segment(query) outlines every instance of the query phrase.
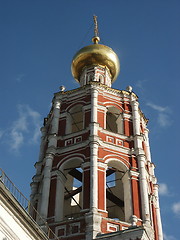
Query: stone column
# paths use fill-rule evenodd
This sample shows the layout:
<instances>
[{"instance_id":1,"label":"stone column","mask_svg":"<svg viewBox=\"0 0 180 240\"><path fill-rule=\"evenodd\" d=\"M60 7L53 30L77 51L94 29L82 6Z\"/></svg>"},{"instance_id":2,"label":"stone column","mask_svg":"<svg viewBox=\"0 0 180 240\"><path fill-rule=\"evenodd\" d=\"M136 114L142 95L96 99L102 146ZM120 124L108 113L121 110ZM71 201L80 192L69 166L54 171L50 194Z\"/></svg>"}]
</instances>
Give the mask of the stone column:
<instances>
[{"instance_id":1,"label":"stone column","mask_svg":"<svg viewBox=\"0 0 180 240\"><path fill-rule=\"evenodd\" d=\"M157 223L158 227L157 225L158 231L158 238L159 236L158 240L163 240L162 224L161 221L160 209L159 204L158 188L158 185L156 184L154 184L154 193L156 201L155 207L156 209Z\"/></svg>"},{"instance_id":2,"label":"stone column","mask_svg":"<svg viewBox=\"0 0 180 240\"><path fill-rule=\"evenodd\" d=\"M98 98L97 100L98 96L98 90L94 88L92 88L91 101L91 123L97 123L97 105L98 103L97 104Z\"/></svg>"},{"instance_id":3,"label":"stone column","mask_svg":"<svg viewBox=\"0 0 180 240\"><path fill-rule=\"evenodd\" d=\"M39 162L41 162L43 160L44 156L44 152L46 141L45 142L46 138L45 140L46 134L46 129L47 128L43 127L41 129L41 142L40 149L39 158ZM38 169L37 170L38 172Z\"/></svg>"},{"instance_id":4,"label":"stone column","mask_svg":"<svg viewBox=\"0 0 180 240\"><path fill-rule=\"evenodd\" d=\"M151 162L151 155L150 150L149 139L148 135L149 131L146 127L145 132L145 141L147 156L147 161Z\"/></svg>"},{"instance_id":5,"label":"stone column","mask_svg":"<svg viewBox=\"0 0 180 240\"><path fill-rule=\"evenodd\" d=\"M50 189L51 173L53 157L54 157L53 154L47 154L45 160L45 166L43 172L42 189L41 199L40 212L41 217L46 220L48 212L49 197Z\"/></svg>"},{"instance_id":6,"label":"stone column","mask_svg":"<svg viewBox=\"0 0 180 240\"><path fill-rule=\"evenodd\" d=\"M90 159L90 181L90 208L92 212L95 211L96 213L97 209L97 200L98 185L97 168L97 162L98 144L96 143L91 143L90 146L90 150L91 154Z\"/></svg>"},{"instance_id":7,"label":"stone column","mask_svg":"<svg viewBox=\"0 0 180 240\"><path fill-rule=\"evenodd\" d=\"M64 213L64 187L66 179L64 175L58 170L57 177L57 182L56 193L55 210L55 221L62 221L64 217L63 215Z\"/></svg>"},{"instance_id":8,"label":"stone column","mask_svg":"<svg viewBox=\"0 0 180 240\"><path fill-rule=\"evenodd\" d=\"M132 115L133 119L133 129L134 135L140 135L140 123L139 108L139 104L135 99L131 99L132 112L133 116Z\"/></svg>"},{"instance_id":9,"label":"stone column","mask_svg":"<svg viewBox=\"0 0 180 240\"><path fill-rule=\"evenodd\" d=\"M144 223L149 223L150 221L149 201L148 194L148 188L146 176L145 161L145 156L144 154L140 154L138 155L137 156L138 161L138 165L140 176L139 174L140 187L141 199L142 215Z\"/></svg>"},{"instance_id":10,"label":"stone column","mask_svg":"<svg viewBox=\"0 0 180 240\"><path fill-rule=\"evenodd\" d=\"M131 182L129 174L129 171L127 171L123 177L122 180L123 184L124 198L124 205L125 217L125 221L127 221L128 222L133 214L132 203L132 192L131 187L132 189Z\"/></svg>"},{"instance_id":11,"label":"stone column","mask_svg":"<svg viewBox=\"0 0 180 240\"><path fill-rule=\"evenodd\" d=\"M48 139L49 141L48 147L56 147L57 143L57 138L59 125L60 109L60 102L59 100L55 100L54 104L53 113L52 112L53 116L51 123L51 134Z\"/></svg>"},{"instance_id":12,"label":"stone column","mask_svg":"<svg viewBox=\"0 0 180 240\"><path fill-rule=\"evenodd\" d=\"M90 207L91 211L97 211L97 196L98 188L97 184L98 180L97 175L97 170L98 152L97 131L97 101L98 93L97 89L93 88L92 87L91 104L91 117L90 132L91 130L90 137L90 172L91 176L90 187Z\"/></svg>"},{"instance_id":13,"label":"stone column","mask_svg":"<svg viewBox=\"0 0 180 240\"><path fill-rule=\"evenodd\" d=\"M136 99L132 96L131 97L132 114L133 120L133 124L134 140L135 150L138 161L138 165L140 176L139 174L140 188L141 200L142 216L144 223L149 223L150 219L149 205L148 192L148 188L146 176L146 170L145 166L146 160L144 152L142 148L142 137L140 134L140 123L139 104Z\"/></svg>"},{"instance_id":14,"label":"stone column","mask_svg":"<svg viewBox=\"0 0 180 240\"><path fill-rule=\"evenodd\" d=\"M61 105L60 101L56 99L56 101L55 99L53 106L54 104L53 113L53 118L51 124L52 124L51 133L53 134L57 134L58 132L59 123L60 111L60 105Z\"/></svg>"},{"instance_id":15,"label":"stone column","mask_svg":"<svg viewBox=\"0 0 180 240\"><path fill-rule=\"evenodd\" d=\"M101 214L99 214L97 210L98 208L98 176L97 172L98 152L98 138L97 133L98 135L98 128L99 124L97 122L97 106L98 108L97 102L98 94L98 90L92 84L91 103L91 113L90 134L90 138L89 136L90 144L90 212L86 214L86 240L90 240L95 239L97 235L101 230Z\"/></svg>"}]
</instances>

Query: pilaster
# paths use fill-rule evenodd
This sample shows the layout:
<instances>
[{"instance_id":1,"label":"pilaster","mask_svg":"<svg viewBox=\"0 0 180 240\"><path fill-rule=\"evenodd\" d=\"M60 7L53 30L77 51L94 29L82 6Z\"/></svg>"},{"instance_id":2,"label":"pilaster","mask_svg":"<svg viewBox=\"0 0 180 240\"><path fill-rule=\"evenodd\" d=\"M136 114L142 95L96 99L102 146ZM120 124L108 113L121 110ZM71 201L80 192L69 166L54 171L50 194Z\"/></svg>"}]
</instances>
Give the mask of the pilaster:
<instances>
[{"instance_id":1,"label":"pilaster","mask_svg":"<svg viewBox=\"0 0 180 240\"><path fill-rule=\"evenodd\" d=\"M150 222L149 202L148 193L148 189L146 173L145 164L145 155L141 154L140 154L138 155L137 155L139 171L140 175L139 176L140 186L141 200L142 214L143 222L147 224L151 223Z\"/></svg>"},{"instance_id":2,"label":"pilaster","mask_svg":"<svg viewBox=\"0 0 180 240\"><path fill-rule=\"evenodd\" d=\"M154 189L155 201L156 201L155 205L157 220L158 236L158 240L163 240L162 224L161 221L160 209L159 204L158 188L158 185L156 184L154 184Z\"/></svg>"},{"instance_id":3,"label":"pilaster","mask_svg":"<svg viewBox=\"0 0 180 240\"><path fill-rule=\"evenodd\" d=\"M47 154L45 160L45 165L43 174L42 187L41 201L40 214L42 218L46 220L48 211L49 198L50 188L51 173L53 157L55 157L51 154Z\"/></svg>"},{"instance_id":4,"label":"pilaster","mask_svg":"<svg viewBox=\"0 0 180 240\"><path fill-rule=\"evenodd\" d=\"M55 209L55 219L56 223L58 221L62 221L63 219L63 215L64 199L64 188L66 179L64 175L63 175L61 171L57 170L57 183L56 192Z\"/></svg>"},{"instance_id":5,"label":"pilaster","mask_svg":"<svg viewBox=\"0 0 180 240\"><path fill-rule=\"evenodd\" d=\"M90 213L92 212L85 214L86 226L86 240L91 240L96 239L96 237L100 232L101 234L101 214L97 213Z\"/></svg>"}]
</instances>

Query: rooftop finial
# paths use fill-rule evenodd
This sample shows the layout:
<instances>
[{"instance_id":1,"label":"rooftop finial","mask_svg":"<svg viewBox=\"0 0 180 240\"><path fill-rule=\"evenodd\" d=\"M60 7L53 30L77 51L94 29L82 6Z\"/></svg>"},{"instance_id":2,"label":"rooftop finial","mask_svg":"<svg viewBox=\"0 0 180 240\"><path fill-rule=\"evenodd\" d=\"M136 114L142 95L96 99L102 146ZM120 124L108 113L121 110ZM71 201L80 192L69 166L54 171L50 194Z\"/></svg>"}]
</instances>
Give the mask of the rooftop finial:
<instances>
[{"instance_id":1,"label":"rooftop finial","mask_svg":"<svg viewBox=\"0 0 180 240\"><path fill-rule=\"evenodd\" d=\"M99 40L100 41L98 29L97 16L94 15L93 17L94 23L94 38L93 36L92 41L95 43L93 44L98 44Z\"/></svg>"}]
</instances>

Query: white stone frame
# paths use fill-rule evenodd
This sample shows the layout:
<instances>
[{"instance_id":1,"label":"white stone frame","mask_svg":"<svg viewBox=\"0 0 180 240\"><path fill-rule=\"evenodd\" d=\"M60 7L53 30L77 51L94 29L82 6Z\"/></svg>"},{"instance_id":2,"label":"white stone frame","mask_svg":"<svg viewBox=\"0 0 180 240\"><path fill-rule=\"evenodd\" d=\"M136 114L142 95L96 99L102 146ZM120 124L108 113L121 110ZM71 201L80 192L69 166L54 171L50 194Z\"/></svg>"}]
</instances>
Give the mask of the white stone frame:
<instances>
[{"instance_id":1,"label":"white stone frame","mask_svg":"<svg viewBox=\"0 0 180 240\"><path fill-rule=\"evenodd\" d=\"M68 146L73 144L73 138L65 140L65 146Z\"/></svg>"},{"instance_id":2,"label":"white stone frame","mask_svg":"<svg viewBox=\"0 0 180 240\"><path fill-rule=\"evenodd\" d=\"M56 236L61 237L65 237L66 235L66 225L60 225L62 226L58 226L55 228L55 232ZM60 230L63 229L64 229L64 235L59 236L58 233L59 229Z\"/></svg>"},{"instance_id":3,"label":"white stone frame","mask_svg":"<svg viewBox=\"0 0 180 240\"><path fill-rule=\"evenodd\" d=\"M78 154L80 156L77 156L77 154L72 154L71 155L62 159L63 164L59 166L58 164L57 168L58 166L57 175L57 184L56 193L55 212L55 217L56 221L62 221L64 218L64 187L66 180L66 174L67 174L64 169L71 167L78 167L77 164L81 165L84 161L84 155L80 154ZM63 211L58 211L61 209Z\"/></svg>"},{"instance_id":4,"label":"white stone frame","mask_svg":"<svg viewBox=\"0 0 180 240\"><path fill-rule=\"evenodd\" d=\"M119 230L119 225L110 223L108 221L107 226L107 231L112 232L120 231ZM110 227L115 228L115 230L114 231L110 229Z\"/></svg>"},{"instance_id":5,"label":"white stone frame","mask_svg":"<svg viewBox=\"0 0 180 240\"><path fill-rule=\"evenodd\" d=\"M82 136L78 136L74 138L74 144L77 143L82 142ZM81 139L78 141L76 140Z\"/></svg>"},{"instance_id":6,"label":"white stone frame","mask_svg":"<svg viewBox=\"0 0 180 240\"><path fill-rule=\"evenodd\" d=\"M115 141L114 137L108 136L106 136L106 141L109 143L115 144L115 142L114 139Z\"/></svg>"},{"instance_id":7,"label":"white stone frame","mask_svg":"<svg viewBox=\"0 0 180 240\"><path fill-rule=\"evenodd\" d=\"M121 146L125 145L123 144L123 140L119 139L116 139L116 145ZM120 143L120 144L119 145L119 143Z\"/></svg>"},{"instance_id":8,"label":"white stone frame","mask_svg":"<svg viewBox=\"0 0 180 240\"><path fill-rule=\"evenodd\" d=\"M75 235L80 233L80 222L74 222L76 223L71 223L70 226L70 235ZM78 232L76 233L72 233L72 228L75 226L79 227L78 228Z\"/></svg>"},{"instance_id":9,"label":"white stone frame","mask_svg":"<svg viewBox=\"0 0 180 240\"><path fill-rule=\"evenodd\" d=\"M133 214L132 197L132 192L131 181L129 172L129 168L121 161L120 161L119 157L117 158L109 158L106 155L107 159L105 162L107 164L107 168L111 163L112 166L113 164L115 168L121 170L119 169L124 170L125 174L122 179L124 195L124 204L125 220L126 222L130 222L131 217Z\"/></svg>"},{"instance_id":10,"label":"white stone frame","mask_svg":"<svg viewBox=\"0 0 180 240\"><path fill-rule=\"evenodd\" d=\"M113 109L115 109L119 111L119 116L116 120L117 130L117 132L113 132L113 131L111 132L118 134L124 134L124 121L123 114L123 110L124 109L120 108L121 107L117 105L117 106L110 104L112 105L106 105L106 110L107 108L105 115L105 128L108 132L110 130L108 130L106 125L107 121L107 113L109 112L115 115L116 114L108 110L112 108Z\"/></svg>"},{"instance_id":11,"label":"white stone frame","mask_svg":"<svg viewBox=\"0 0 180 240\"><path fill-rule=\"evenodd\" d=\"M78 131L80 131L83 130L85 125L84 112L83 106L84 108L84 106L82 102L77 102L77 104L73 104L73 105L68 107L66 115L66 127L65 134L73 134L77 132L72 132L72 119L70 111L74 108L78 106L81 106L82 110L82 129Z\"/></svg>"}]
</instances>

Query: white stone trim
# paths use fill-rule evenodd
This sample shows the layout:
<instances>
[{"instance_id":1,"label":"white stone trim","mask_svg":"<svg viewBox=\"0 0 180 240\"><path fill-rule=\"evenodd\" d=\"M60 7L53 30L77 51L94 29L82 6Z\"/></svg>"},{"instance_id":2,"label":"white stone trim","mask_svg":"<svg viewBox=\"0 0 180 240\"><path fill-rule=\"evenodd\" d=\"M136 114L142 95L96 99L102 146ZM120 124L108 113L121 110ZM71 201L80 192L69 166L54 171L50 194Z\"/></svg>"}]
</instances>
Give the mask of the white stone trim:
<instances>
[{"instance_id":1,"label":"white stone trim","mask_svg":"<svg viewBox=\"0 0 180 240\"><path fill-rule=\"evenodd\" d=\"M84 111L88 111L87 110L91 111L91 104L87 105L84 105L83 108Z\"/></svg>"},{"instance_id":2,"label":"white stone trim","mask_svg":"<svg viewBox=\"0 0 180 240\"><path fill-rule=\"evenodd\" d=\"M107 168L107 164L105 163L99 162L98 161L97 166L102 168L106 170ZM100 169L99 168L99 170L100 170Z\"/></svg>"},{"instance_id":3,"label":"white stone trim","mask_svg":"<svg viewBox=\"0 0 180 240\"><path fill-rule=\"evenodd\" d=\"M98 129L103 133L107 135L109 135L117 138L121 138L125 140L131 141L133 139L131 139L123 134L117 133L112 132L102 128Z\"/></svg>"},{"instance_id":4,"label":"white stone trim","mask_svg":"<svg viewBox=\"0 0 180 240\"><path fill-rule=\"evenodd\" d=\"M106 142L114 144L114 140L116 140L114 138L110 136L106 136Z\"/></svg>"},{"instance_id":5,"label":"white stone trim","mask_svg":"<svg viewBox=\"0 0 180 240\"><path fill-rule=\"evenodd\" d=\"M112 232L116 232L120 230L119 227L119 225L111 223L108 222L107 225L107 231ZM114 231L111 229L109 228L114 228L115 230Z\"/></svg>"},{"instance_id":6,"label":"white stone trim","mask_svg":"<svg viewBox=\"0 0 180 240\"><path fill-rule=\"evenodd\" d=\"M149 201L148 194L147 177L146 178L147 174L145 167L145 156L141 154L137 156L139 168L140 176L139 175L140 188L141 200L142 214L143 220L145 223L150 221L150 216Z\"/></svg>"},{"instance_id":7,"label":"white stone trim","mask_svg":"<svg viewBox=\"0 0 180 240\"><path fill-rule=\"evenodd\" d=\"M60 225L62 226L58 226L55 228L55 232L56 236L61 237L67 236L66 235L66 225ZM60 230L63 229L64 231L64 235L62 235L58 236L58 231Z\"/></svg>"},{"instance_id":8,"label":"white stone trim","mask_svg":"<svg viewBox=\"0 0 180 240\"><path fill-rule=\"evenodd\" d=\"M147 161L151 162L151 156L150 149L149 140L148 133L149 131L146 127L145 130L145 141L147 156Z\"/></svg>"},{"instance_id":9,"label":"white stone trim","mask_svg":"<svg viewBox=\"0 0 180 240\"><path fill-rule=\"evenodd\" d=\"M70 235L76 235L80 233L80 222L77 222L69 224L70 228ZM73 226L78 227L78 232L74 233L72 233L72 228L75 227Z\"/></svg>"},{"instance_id":10,"label":"white stone trim","mask_svg":"<svg viewBox=\"0 0 180 240\"><path fill-rule=\"evenodd\" d=\"M74 143L77 143L82 142L82 136L78 136L74 138Z\"/></svg>"},{"instance_id":11,"label":"white stone trim","mask_svg":"<svg viewBox=\"0 0 180 240\"><path fill-rule=\"evenodd\" d=\"M91 189L90 190L90 207L92 211L96 211L98 204L97 202L98 198L98 188L97 184L98 180L97 175L97 166L98 148L98 144L96 143L91 143L90 146L91 151L90 164L90 171L91 175L90 182Z\"/></svg>"},{"instance_id":12,"label":"white stone trim","mask_svg":"<svg viewBox=\"0 0 180 240\"><path fill-rule=\"evenodd\" d=\"M123 115L123 119L130 120L128 121L132 120L132 115L124 112L122 113Z\"/></svg>"},{"instance_id":13,"label":"white stone trim","mask_svg":"<svg viewBox=\"0 0 180 240\"><path fill-rule=\"evenodd\" d=\"M131 176L139 177L140 174L138 173L140 172L130 171L130 176L133 177Z\"/></svg>"},{"instance_id":14,"label":"white stone trim","mask_svg":"<svg viewBox=\"0 0 180 240\"><path fill-rule=\"evenodd\" d=\"M140 122L139 107L138 109L139 103L136 101L131 101L132 110L133 124L133 129L134 135L140 135Z\"/></svg>"},{"instance_id":15,"label":"white stone trim","mask_svg":"<svg viewBox=\"0 0 180 240\"><path fill-rule=\"evenodd\" d=\"M89 168L87 169L88 171L90 167L90 163L89 162L85 162L81 164L82 170L83 168L85 172L87 170L84 168Z\"/></svg>"},{"instance_id":16,"label":"white stone trim","mask_svg":"<svg viewBox=\"0 0 180 240\"><path fill-rule=\"evenodd\" d=\"M120 146L124 146L124 144L123 140L119 139L116 139L116 145Z\"/></svg>"},{"instance_id":17,"label":"white stone trim","mask_svg":"<svg viewBox=\"0 0 180 240\"><path fill-rule=\"evenodd\" d=\"M113 153L117 154L117 151L118 153L120 148L121 150L120 154L121 153L122 156L123 154L126 155L124 156L131 155L131 151L130 149L123 146L116 145L112 143L108 142L104 142L100 140L99 141L100 146L105 148L109 150Z\"/></svg>"},{"instance_id":18,"label":"white stone trim","mask_svg":"<svg viewBox=\"0 0 180 240\"><path fill-rule=\"evenodd\" d=\"M64 216L63 217L64 212L63 214L64 202L64 187L66 179L64 175L59 171L57 171L57 178L56 191L55 208L55 221L62 221Z\"/></svg>"},{"instance_id":19,"label":"white stone trim","mask_svg":"<svg viewBox=\"0 0 180 240\"><path fill-rule=\"evenodd\" d=\"M40 215L45 219L47 218L48 208L49 201L50 187L51 176L52 162L54 156L51 154L47 154L45 160L45 165L43 173L42 187L41 201L40 208Z\"/></svg>"},{"instance_id":20,"label":"white stone trim","mask_svg":"<svg viewBox=\"0 0 180 240\"><path fill-rule=\"evenodd\" d=\"M73 144L73 138L72 138L65 140L65 146L68 146Z\"/></svg>"},{"instance_id":21,"label":"white stone trim","mask_svg":"<svg viewBox=\"0 0 180 240\"><path fill-rule=\"evenodd\" d=\"M156 185L158 184L154 185L154 192L156 199L156 211L157 219L158 235L159 239L157 240L163 240L163 234L162 227L161 218L160 211L159 202L158 189L158 185Z\"/></svg>"},{"instance_id":22,"label":"white stone trim","mask_svg":"<svg viewBox=\"0 0 180 240\"><path fill-rule=\"evenodd\" d=\"M129 222L131 217L133 214L132 197L132 189L130 176L129 171L126 171L126 172L123 177L122 179L124 192L124 203L125 217L125 221L128 222Z\"/></svg>"}]
</instances>

